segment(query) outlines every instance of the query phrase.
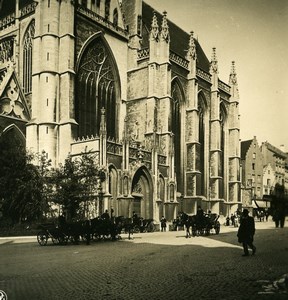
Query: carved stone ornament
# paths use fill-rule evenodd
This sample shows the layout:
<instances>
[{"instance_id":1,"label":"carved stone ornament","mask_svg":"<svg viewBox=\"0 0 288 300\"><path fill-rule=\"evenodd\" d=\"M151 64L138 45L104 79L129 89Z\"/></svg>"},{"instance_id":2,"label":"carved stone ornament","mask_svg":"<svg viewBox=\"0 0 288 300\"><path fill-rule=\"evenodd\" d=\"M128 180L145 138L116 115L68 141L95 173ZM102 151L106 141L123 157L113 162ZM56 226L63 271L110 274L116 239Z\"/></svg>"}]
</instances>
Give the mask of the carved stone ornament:
<instances>
[{"instance_id":1,"label":"carved stone ornament","mask_svg":"<svg viewBox=\"0 0 288 300\"><path fill-rule=\"evenodd\" d=\"M4 115L8 116L15 117L26 120L28 120L28 117L26 112L25 111L25 107L20 98L20 93L19 88L13 79L12 78L10 82L7 86L5 90L0 99L0 115Z\"/></svg>"},{"instance_id":2,"label":"carved stone ornament","mask_svg":"<svg viewBox=\"0 0 288 300\"><path fill-rule=\"evenodd\" d=\"M159 28L157 19L156 15L155 11L152 19L152 22L150 34L150 38L153 40L158 41L159 37Z\"/></svg>"}]
</instances>

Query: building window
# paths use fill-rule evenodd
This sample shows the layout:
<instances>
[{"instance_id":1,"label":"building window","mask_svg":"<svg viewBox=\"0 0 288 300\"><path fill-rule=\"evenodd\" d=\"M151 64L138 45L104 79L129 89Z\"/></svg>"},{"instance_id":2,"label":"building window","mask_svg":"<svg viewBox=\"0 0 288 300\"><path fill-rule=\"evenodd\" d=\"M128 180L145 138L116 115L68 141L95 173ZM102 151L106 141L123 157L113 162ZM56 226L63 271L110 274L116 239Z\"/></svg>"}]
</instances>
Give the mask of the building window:
<instances>
[{"instance_id":1,"label":"building window","mask_svg":"<svg viewBox=\"0 0 288 300\"><path fill-rule=\"evenodd\" d=\"M113 24L115 27L118 26L118 11L116 7L113 12Z\"/></svg>"},{"instance_id":2,"label":"building window","mask_svg":"<svg viewBox=\"0 0 288 300\"><path fill-rule=\"evenodd\" d=\"M255 170L255 163L252 163L252 170Z\"/></svg>"},{"instance_id":3,"label":"building window","mask_svg":"<svg viewBox=\"0 0 288 300\"><path fill-rule=\"evenodd\" d=\"M256 153L253 153L253 159L256 159Z\"/></svg>"},{"instance_id":4,"label":"building window","mask_svg":"<svg viewBox=\"0 0 288 300\"><path fill-rule=\"evenodd\" d=\"M181 165L181 114L180 109L181 103L183 100L182 92L181 91L181 87L178 81L174 80L172 83L171 90L171 97L172 95L171 104L171 110L168 123L168 129L172 134L173 132L174 155L174 164L177 181L180 182L180 177L181 175L179 166Z\"/></svg>"},{"instance_id":5,"label":"building window","mask_svg":"<svg viewBox=\"0 0 288 300\"><path fill-rule=\"evenodd\" d=\"M82 56L77 74L76 89L77 93L76 98L76 117L79 124L79 137L100 135L101 108L105 109L106 124L107 136L111 138L115 138L117 134L117 100L119 97L119 81L117 75L117 71L112 58L101 38L97 38L87 46Z\"/></svg>"},{"instance_id":6,"label":"building window","mask_svg":"<svg viewBox=\"0 0 288 300\"><path fill-rule=\"evenodd\" d=\"M27 29L25 35L24 34L23 53L23 87L24 93L30 93L32 90L32 60L33 40L35 32L35 21L33 20Z\"/></svg>"}]
</instances>

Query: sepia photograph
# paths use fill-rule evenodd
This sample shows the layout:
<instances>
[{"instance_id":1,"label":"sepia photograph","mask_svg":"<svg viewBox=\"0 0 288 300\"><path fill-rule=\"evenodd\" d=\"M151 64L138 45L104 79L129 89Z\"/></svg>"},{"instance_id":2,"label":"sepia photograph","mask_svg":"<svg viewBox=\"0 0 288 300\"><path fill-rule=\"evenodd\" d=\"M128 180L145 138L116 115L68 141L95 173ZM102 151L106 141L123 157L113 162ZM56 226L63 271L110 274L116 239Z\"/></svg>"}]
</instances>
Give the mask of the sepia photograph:
<instances>
[{"instance_id":1,"label":"sepia photograph","mask_svg":"<svg viewBox=\"0 0 288 300\"><path fill-rule=\"evenodd\" d=\"M0 0L0 300L183 300L213 299L220 300L285 300L288 295L288 0Z\"/></svg>"}]
</instances>

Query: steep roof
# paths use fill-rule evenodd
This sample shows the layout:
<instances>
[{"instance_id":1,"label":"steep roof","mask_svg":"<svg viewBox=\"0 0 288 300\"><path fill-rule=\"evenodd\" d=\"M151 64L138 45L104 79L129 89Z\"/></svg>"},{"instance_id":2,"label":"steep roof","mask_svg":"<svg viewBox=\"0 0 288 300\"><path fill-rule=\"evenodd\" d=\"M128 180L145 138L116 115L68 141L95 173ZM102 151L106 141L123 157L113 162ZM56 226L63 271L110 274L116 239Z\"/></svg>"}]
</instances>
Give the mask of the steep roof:
<instances>
[{"instance_id":1,"label":"steep roof","mask_svg":"<svg viewBox=\"0 0 288 300\"><path fill-rule=\"evenodd\" d=\"M245 141L241 141L241 159L244 160L245 160L247 152L250 146L253 141L253 139Z\"/></svg>"},{"instance_id":2,"label":"steep roof","mask_svg":"<svg viewBox=\"0 0 288 300\"><path fill-rule=\"evenodd\" d=\"M267 142L263 142L262 145L264 145L268 148L267 149L284 159L286 159L288 157L287 153L284 152L278 148L274 146L268 142L266 141Z\"/></svg>"},{"instance_id":3,"label":"steep roof","mask_svg":"<svg viewBox=\"0 0 288 300\"><path fill-rule=\"evenodd\" d=\"M170 50L178 55L183 58L187 57L186 56L186 51L188 50L189 38L189 34L168 19L168 23L170 36ZM162 21L162 14L161 14L153 8L144 2L142 2L142 12L143 30L148 30L148 33L144 31L142 43L142 47L144 48L148 47L149 43L149 34L151 27L152 18L155 11L158 21L158 25L160 25ZM209 73L210 63L207 57L198 41L195 39L197 58L197 67Z\"/></svg>"}]
</instances>

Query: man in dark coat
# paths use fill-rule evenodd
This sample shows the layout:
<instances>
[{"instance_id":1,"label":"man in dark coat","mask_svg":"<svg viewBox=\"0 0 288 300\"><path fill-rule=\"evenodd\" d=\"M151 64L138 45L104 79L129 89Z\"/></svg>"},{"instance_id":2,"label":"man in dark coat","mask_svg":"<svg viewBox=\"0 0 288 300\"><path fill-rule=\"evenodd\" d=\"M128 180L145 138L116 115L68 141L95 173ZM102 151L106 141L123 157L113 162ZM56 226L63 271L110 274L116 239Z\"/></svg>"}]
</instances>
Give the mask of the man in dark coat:
<instances>
[{"instance_id":1,"label":"man in dark coat","mask_svg":"<svg viewBox=\"0 0 288 300\"><path fill-rule=\"evenodd\" d=\"M238 230L238 234L237 235L239 243L242 243L244 252L243 256L249 256L248 246L252 249L252 255L254 255L256 251L256 247L253 245L253 241L255 232L255 225L254 218L249 216L249 211L246 209L244 209L241 218L240 222L240 226Z\"/></svg>"}]
</instances>

